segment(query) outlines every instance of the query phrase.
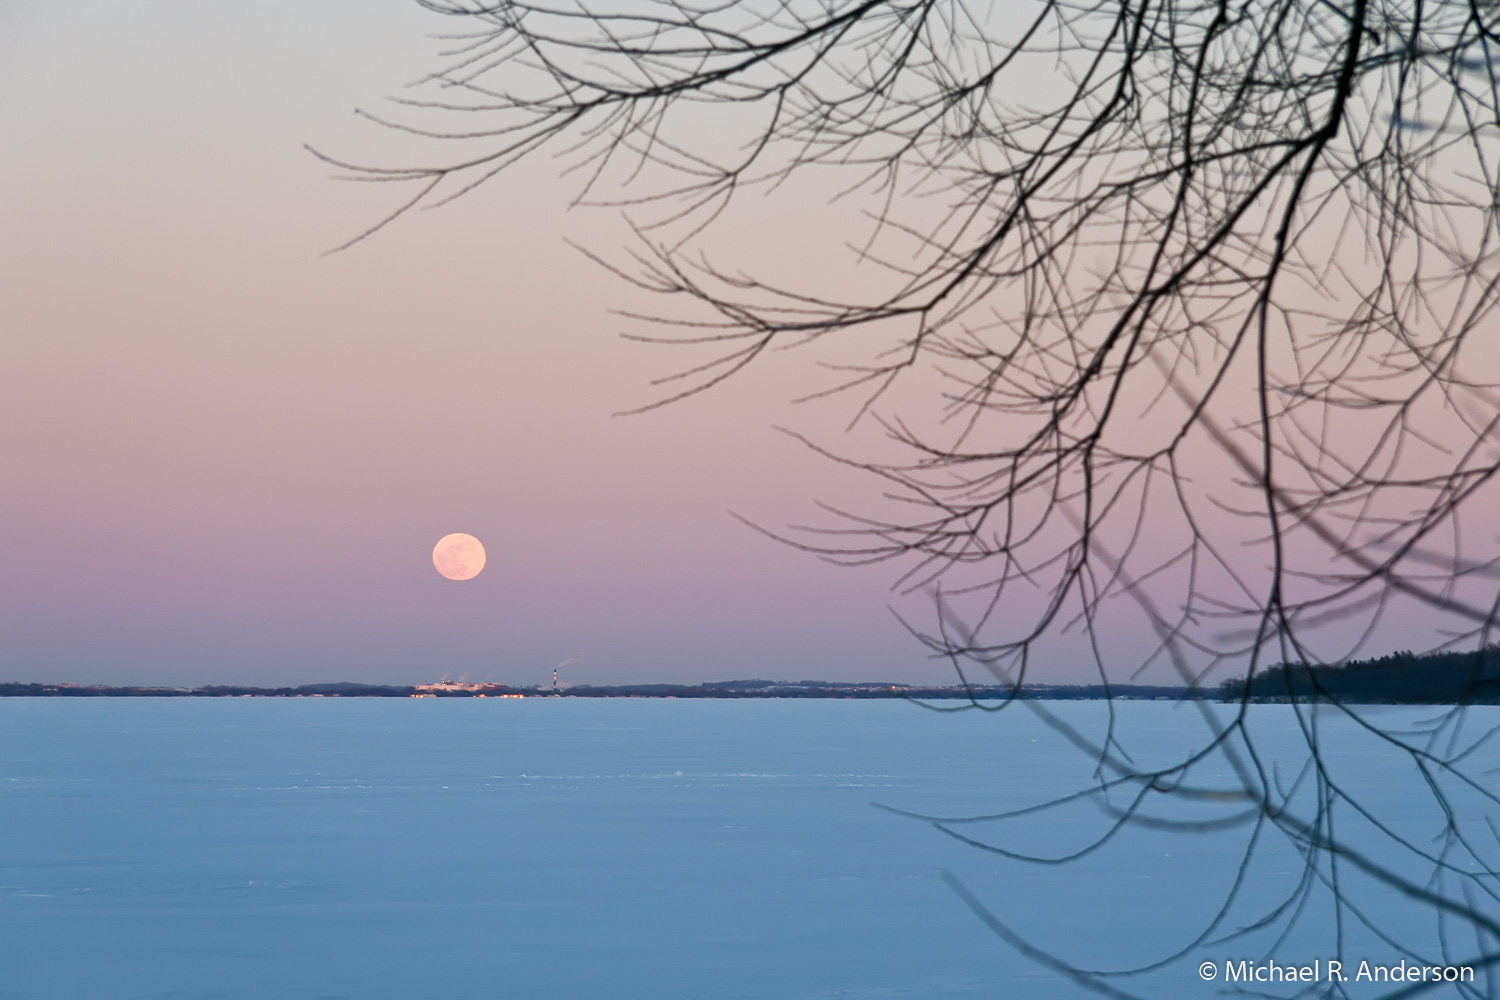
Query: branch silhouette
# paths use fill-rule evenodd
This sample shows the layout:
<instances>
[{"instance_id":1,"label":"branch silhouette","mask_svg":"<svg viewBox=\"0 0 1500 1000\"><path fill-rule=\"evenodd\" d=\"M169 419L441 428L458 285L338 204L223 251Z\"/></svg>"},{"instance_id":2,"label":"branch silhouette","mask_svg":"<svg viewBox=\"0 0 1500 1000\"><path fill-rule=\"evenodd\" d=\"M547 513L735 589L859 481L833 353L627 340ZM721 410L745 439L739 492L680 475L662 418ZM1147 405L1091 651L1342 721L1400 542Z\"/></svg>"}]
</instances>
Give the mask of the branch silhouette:
<instances>
[{"instance_id":1,"label":"branch silhouette","mask_svg":"<svg viewBox=\"0 0 1500 1000\"><path fill-rule=\"evenodd\" d=\"M965 684L982 672L1009 687L1014 698L970 710L1031 712L1096 766L1093 784L1021 810L926 820L978 849L1027 863L1061 866L1102 850L1125 829L1245 837L1237 874L1202 931L1128 968L1098 969L1029 941L954 877L957 894L1003 941L1084 989L1126 997L1118 982L1235 942L1281 942L1320 912L1339 956L1356 927L1419 963L1453 964L1462 937L1482 973L1497 963L1500 823L1492 772L1477 766L1491 718L1457 705L1414 723L1363 711L1324 681L1394 628L1431 637L1426 649L1474 652L1473 682L1458 702L1479 698L1500 601L1493 509L1500 437L1492 328L1500 283L1499 6L1485 0L1077 0L818 0L418 1L456 26L442 67L375 121L446 152L432 166L378 167L318 152L348 177L413 186L413 194L347 247L420 207L448 203L526 159L554 152L578 178L578 203L624 212L636 242L622 253L586 252L662 305L633 336L688 352L649 409L712 389L782 348L809 352L829 377L811 399L845 399L851 427L876 433L808 445L871 482L866 510L824 508L826 523L772 534L833 562L891 562L899 591L932 595L932 624L907 628ZM1135 764L1112 703L1100 738L1024 694L1029 676L1071 641L1105 686L1161 666L1183 682L1202 736L1167 767ZM735 264L736 205L801 183L863 213L842 239L847 255L785 281ZM1327 744L1333 726L1395 754L1423 780L1430 844L1384 820ZM1044 856L1003 843L1005 824L1089 801L1105 824L1082 849ZM1290 894L1247 913L1246 880L1272 842L1292 848L1303 865ZM1378 884L1430 919L1436 946L1403 943L1370 892ZM1250 722L1274 711L1298 734L1299 753L1267 747ZM1393 998L1439 988L1496 996L1500 980L1396 988ZM1287 678L1274 710L1251 697L1266 678ZM1213 676L1242 682L1227 705L1206 687ZM788 253L795 249L810 220L786 219Z\"/></svg>"}]
</instances>

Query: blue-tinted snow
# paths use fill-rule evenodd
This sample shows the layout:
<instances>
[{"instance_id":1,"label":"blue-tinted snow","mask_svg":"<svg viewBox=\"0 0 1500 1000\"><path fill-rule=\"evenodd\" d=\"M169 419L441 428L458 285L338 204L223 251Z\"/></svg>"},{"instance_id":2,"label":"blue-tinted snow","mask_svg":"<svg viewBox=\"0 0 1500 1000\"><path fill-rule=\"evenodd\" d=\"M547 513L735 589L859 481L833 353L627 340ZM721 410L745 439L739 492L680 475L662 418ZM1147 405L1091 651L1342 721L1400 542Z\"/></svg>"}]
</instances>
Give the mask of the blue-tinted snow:
<instances>
[{"instance_id":1,"label":"blue-tinted snow","mask_svg":"<svg viewBox=\"0 0 1500 1000\"><path fill-rule=\"evenodd\" d=\"M1154 960L1187 943L1221 903L1249 831L1187 836L1131 828L1074 866L1027 867L961 844L927 824L876 810L871 802L946 815L1001 811L1086 786L1095 767L1029 713L938 715L901 702L848 701L225 699L7 699L0 702L0 999L70 998L617 998L621 1000L1028 997L1043 1000L1087 995L995 938L940 879L950 869L1010 925L1040 945L1100 969ZM1413 764L1342 719L1323 723L1334 770L1397 828L1430 841L1436 822ZM1168 761L1203 741L1203 724L1193 709L1159 702L1117 705L1123 744L1142 760ZM1018 849L1060 854L1102 831L1102 811L1086 802L1000 830L978 824L962 830ZM1257 956L1256 946L1197 947L1177 966L1117 985L1146 996L1209 997L1197 961ZM1243 913L1291 891L1301 874L1300 858L1283 837L1269 833L1246 881ZM1295 780L1301 737L1288 708L1256 708L1267 762ZM1431 947L1433 931L1400 898L1363 883L1367 904L1408 947ZM1296 961L1329 955L1327 912L1314 907L1273 954ZM1052 703L1050 709L1097 738L1107 711L1101 703ZM1355 928L1348 951L1391 962L1401 956ZM1389 725L1431 718L1431 710L1369 710ZM1469 731L1500 720L1494 709L1471 712ZM1220 761L1198 776L1230 780Z\"/></svg>"}]
</instances>

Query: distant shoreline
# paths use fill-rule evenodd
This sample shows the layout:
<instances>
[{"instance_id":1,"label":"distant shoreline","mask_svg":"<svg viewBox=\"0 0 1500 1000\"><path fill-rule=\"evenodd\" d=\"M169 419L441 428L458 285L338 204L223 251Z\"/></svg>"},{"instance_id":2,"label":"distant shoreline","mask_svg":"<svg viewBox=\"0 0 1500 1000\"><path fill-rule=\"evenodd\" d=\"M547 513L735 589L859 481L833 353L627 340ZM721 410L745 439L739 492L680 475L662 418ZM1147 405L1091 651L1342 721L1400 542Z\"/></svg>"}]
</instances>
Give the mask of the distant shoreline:
<instances>
[{"instance_id":1,"label":"distant shoreline","mask_svg":"<svg viewBox=\"0 0 1500 1000\"><path fill-rule=\"evenodd\" d=\"M772 699L810 699L1003 700L1013 698L1059 700L1180 700L1191 696L1187 687L1140 685L1028 685L1018 693L1008 686L920 686L884 683L749 681L708 682L700 685L656 684L548 687L524 687L487 683L446 682L414 685L383 685L346 682L282 687L212 685L192 688L0 682L0 697L151 697L184 698L265 697L410 698L619 698Z\"/></svg>"},{"instance_id":2,"label":"distant shoreline","mask_svg":"<svg viewBox=\"0 0 1500 1000\"><path fill-rule=\"evenodd\" d=\"M1473 652L1415 655L1404 651L1369 660L1334 666L1278 664L1257 672L1253 678L1230 678L1211 688L1136 684L1108 685L1028 684L1018 691L1007 685L913 685L885 682L796 681L753 679L684 684L570 685L526 686L444 680L428 684L394 685L342 682L273 687L218 685L191 687L85 685L65 683L0 682L0 697L152 697L163 698L292 697L381 698L568 698L781 699L895 699L927 701L1085 700L1180 701L1198 699L1221 703L1335 702L1344 704L1445 705L1500 703L1500 645Z\"/></svg>"},{"instance_id":3,"label":"distant shoreline","mask_svg":"<svg viewBox=\"0 0 1500 1000\"><path fill-rule=\"evenodd\" d=\"M922 686L882 683L747 680L699 684L572 685L559 688L445 681L431 684L386 685L345 682L279 687L212 685L197 687L118 686L8 682L0 684L0 697L79 698L489 698L830 699L1002 702L1007 700L1088 701L1113 700L1174 702L1197 699L1218 703L1237 704L1244 696L1243 681L1194 690L1183 686L1133 685L1029 685L1018 691L1002 685L950 686ZM1316 702L1370 705L1421 705L1496 704L1493 691L1455 694L1438 686L1428 691L1314 691L1269 687L1251 691L1248 700L1253 703Z\"/></svg>"}]
</instances>

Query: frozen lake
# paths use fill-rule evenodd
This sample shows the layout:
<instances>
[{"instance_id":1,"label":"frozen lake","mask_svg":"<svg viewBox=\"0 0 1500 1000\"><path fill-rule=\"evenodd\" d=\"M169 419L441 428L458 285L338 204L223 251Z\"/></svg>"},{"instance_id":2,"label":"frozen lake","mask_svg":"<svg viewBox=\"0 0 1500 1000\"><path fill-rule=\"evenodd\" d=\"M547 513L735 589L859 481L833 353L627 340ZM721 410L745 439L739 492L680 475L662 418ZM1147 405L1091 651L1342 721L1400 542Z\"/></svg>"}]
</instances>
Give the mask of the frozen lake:
<instances>
[{"instance_id":1,"label":"frozen lake","mask_svg":"<svg viewBox=\"0 0 1500 1000\"><path fill-rule=\"evenodd\" d=\"M1187 835L1130 828L1075 866L1026 866L963 844L922 822L877 809L872 803L937 814L977 814L1021 807L1087 785L1095 766L1029 713L938 715L898 701L242 699L0 699L0 999L605 997L618 1000L1027 997L1042 1000L1090 995L999 941L942 880L947 869L1030 940L1102 969L1157 959L1187 945L1224 898L1249 830ZM1327 722L1328 755L1339 775L1417 837L1431 834L1420 776L1410 762L1336 718ZM1124 745L1167 760L1202 742L1203 724L1193 709L1160 702L1116 705ZM1104 829L1101 810L1087 803L1016 827L1004 842L1023 849L1064 851ZM1197 962L1256 956L1254 946L1199 946L1174 966L1118 985L1147 996L1211 996ZM1298 855L1284 840L1269 835L1244 888L1245 905L1282 898L1303 876ZM1288 708L1257 707L1270 767L1283 752L1293 780L1301 737ZM1326 916L1315 904L1274 953L1279 958L1327 957ZM1410 922L1399 898L1374 894L1369 905L1403 947L1434 947L1430 928ZM1106 709L1100 702L1048 705L1087 734L1102 735ZM1393 962L1400 954L1354 927L1351 948ZM1370 710L1385 723L1420 724L1433 710ZM1469 730L1500 720L1495 709L1476 709Z\"/></svg>"}]
</instances>

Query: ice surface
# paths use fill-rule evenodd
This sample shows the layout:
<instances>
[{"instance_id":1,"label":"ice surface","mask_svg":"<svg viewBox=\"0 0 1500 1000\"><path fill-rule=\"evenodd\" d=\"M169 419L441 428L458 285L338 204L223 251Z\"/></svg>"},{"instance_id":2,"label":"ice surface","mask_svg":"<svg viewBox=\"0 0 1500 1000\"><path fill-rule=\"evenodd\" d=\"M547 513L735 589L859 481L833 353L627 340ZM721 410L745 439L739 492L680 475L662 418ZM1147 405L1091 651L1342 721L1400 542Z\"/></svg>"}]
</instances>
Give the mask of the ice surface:
<instances>
[{"instance_id":1,"label":"ice surface","mask_svg":"<svg viewBox=\"0 0 1500 1000\"><path fill-rule=\"evenodd\" d=\"M609 998L613 1000L1026 997L1046 1000L1087 994L998 941L940 879L950 869L1012 927L1079 962L1106 969L1165 955L1187 943L1219 904L1249 832L1185 836L1132 828L1078 865L1030 867L961 844L925 823L875 809L871 803L956 816L1018 807L1088 784L1094 765L1025 711L944 716L892 701L244 699L0 699L0 999L69 998ZM1344 779L1389 807L1391 822L1430 834L1416 769L1397 755L1329 737ZM1191 709L1162 702L1116 706L1128 747L1169 760L1203 741L1202 723ZM1003 842L1021 850L1062 851L1098 835L1105 817L1089 803L1007 829ZM1195 974L1198 958L1253 957L1241 947L1196 950L1175 967L1119 985L1146 996L1210 996ZM1270 837L1245 891L1247 905L1284 896L1302 875L1297 852ZM1300 738L1288 709L1263 705L1265 744L1295 762ZM1309 958L1328 953L1316 911L1277 954ZM1103 733L1104 705L1066 702L1052 708L1093 735ZM1422 928L1403 929L1400 899L1375 899L1394 926L1417 942ZM997 833L981 825L961 828L983 838Z\"/></svg>"}]
</instances>

